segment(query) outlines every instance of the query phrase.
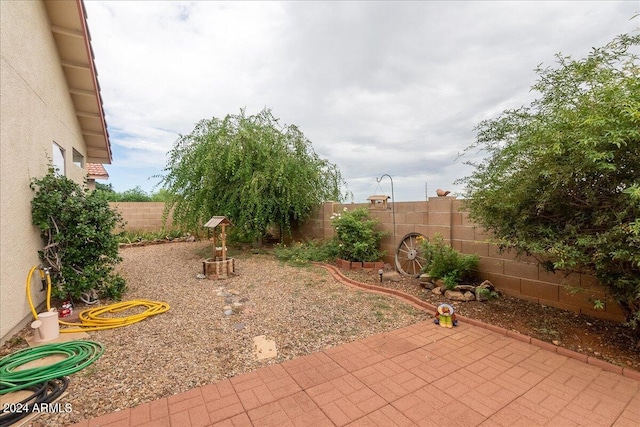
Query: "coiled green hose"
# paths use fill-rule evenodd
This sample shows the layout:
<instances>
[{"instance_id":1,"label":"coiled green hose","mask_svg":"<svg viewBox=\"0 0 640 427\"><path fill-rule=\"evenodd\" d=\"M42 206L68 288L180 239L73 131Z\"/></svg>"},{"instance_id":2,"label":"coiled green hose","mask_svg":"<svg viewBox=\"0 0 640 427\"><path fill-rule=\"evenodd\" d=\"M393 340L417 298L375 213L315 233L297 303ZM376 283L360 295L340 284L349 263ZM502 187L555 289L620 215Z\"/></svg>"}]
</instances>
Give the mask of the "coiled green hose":
<instances>
[{"instance_id":1,"label":"coiled green hose","mask_svg":"<svg viewBox=\"0 0 640 427\"><path fill-rule=\"evenodd\" d=\"M37 347L23 349L4 357L0 361L0 395L24 389L30 386L52 379L72 374L83 369L91 364L104 353L104 346L96 342L83 340L60 343L45 344ZM63 360L41 367L16 370L21 366L33 361L49 356L65 355Z\"/></svg>"}]
</instances>

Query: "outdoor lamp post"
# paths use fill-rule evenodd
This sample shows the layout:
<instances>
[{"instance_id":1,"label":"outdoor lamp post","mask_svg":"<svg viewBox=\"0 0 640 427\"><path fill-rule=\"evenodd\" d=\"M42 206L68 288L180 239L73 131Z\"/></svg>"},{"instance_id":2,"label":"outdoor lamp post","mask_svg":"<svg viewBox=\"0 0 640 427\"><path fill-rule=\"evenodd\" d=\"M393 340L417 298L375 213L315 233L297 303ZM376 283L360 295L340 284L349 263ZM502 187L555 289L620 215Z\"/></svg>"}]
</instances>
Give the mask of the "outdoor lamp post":
<instances>
[{"instance_id":1,"label":"outdoor lamp post","mask_svg":"<svg viewBox=\"0 0 640 427\"><path fill-rule=\"evenodd\" d=\"M384 271L383 269L379 269L378 272L380 278L380 282L382 283L382 279Z\"/></svg>"},{"instance_id":2,"label":"outdoor lamp post","mask_svg":"<svg viewBox=\"0 0 640 427\"><path fill-rule=\"evenodd\" d=\"M380 178L376 178L377 183L380 183L385 176L389 178L391 182L392 200L392 210L393 230L393 243L394 251L396 250L396 246L395 213L395 201L394 194L393 181L391 176L387 174L383 174ZM397 271L397 250L394 257L394 267Z\"/></svg>"}]
</instances>

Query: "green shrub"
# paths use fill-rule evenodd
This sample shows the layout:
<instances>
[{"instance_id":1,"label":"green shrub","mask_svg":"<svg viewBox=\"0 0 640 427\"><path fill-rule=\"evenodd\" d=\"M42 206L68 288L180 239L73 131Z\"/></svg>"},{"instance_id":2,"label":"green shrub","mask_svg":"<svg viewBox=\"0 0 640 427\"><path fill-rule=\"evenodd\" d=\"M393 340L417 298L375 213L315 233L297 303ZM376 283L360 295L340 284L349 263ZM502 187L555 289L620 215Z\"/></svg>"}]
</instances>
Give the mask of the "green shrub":
<instances>
[{"instance_id":1,"label":"green shrub","mask_svg":"<svg viewBox=\"0 0 640 427\"><path fill-rule=\"evenodd\" d=\"M365 262L369 262L378 261L385 253L378 250L382 238L386 233L375 230L379 221L371 218L367 208L359 208L349 211L345 207L342 213L333 214L331 218L335 232L334 243L337 247L337 257L350 261Z\"/></svg>"},{"instance_id":2,"label":"green shrub","mask_svg":"<svg viewBox=\"0 0 640 427\"><path fill-rule=\"evenodd\" d=\"M138 242L149 242L157 240L171 240L185 236L187 234L177 229L171 229L173 230L150 231L124 231L117 234L118 243L126 243L126 244Z\"/></svg>"},{"instance_id":3,"label":"green shrub","mask_svg":"<svg viewBox=\"0 0 640 427\"><path fill-rule=\"evenodd\" d=\"M449 272L442 277L442 280L446 289L448 290L452 290L458 285L459 281L459 274L458 270L454 270L450 272Z\"/></svg>"},{"instance_id":4,"label":"green shrub","mask_svg":"<svg viewBox=\"0 0 640 427\"><path fill-rule=\"evenodd\" d=\"M114 267L121 259L118 254L118 238L112 231L123 224L119 213L110 209L107 200L95 191L88 191L66 177L57 175L55 169L50 166L47 175L39 179L32 179L30 186L36 194L31 203L32 221L41 231L45 246L39 253L44 263L52 269L51 274L54 296L61 298L71 297L79 298L84 291L97 290L102 297L120 299L126 288L125 280L114 271Z\"/></svg>"},{"instance_id":5,"label":"green shrub","mask_svg":"<svg viewBox=\"0 0 640 427\"><path fill-rule=\"evenodd\" d=\"M495 300L495 299L499 298L499 293L495 291L491 291L490 289L486 288L480 288L479 286L476 290L476 296L481 296L485 298L483 299L490 300Z\"/></svg>"},{"instance_id":6,"label":"green shrub","mask_svg":"<svg viewBox=\"0 0 640 427\"><path fill-rule=\"evenodd\" d=\"M331 261L335 259L337 255L337 248L334 242L324 242L313 240L305 242L295 242L289 246L282 244L278 244L274 246L274 254L279 260L295 266L301 266L306 265L310 262L322 262Z\"/></svg>"},{"instance_id":7,"label":"green shrub","mask_svg":"<svg viewBox=\"0 0 640 427\"><path fill-rule=\"evenodd\" d=\"M469 255L461 254L450 246L445 244L441 235L436 234L432 242L424 238L420 243L425 253L425 257L427 261L422 271L429 274L433 279L443 279L446 283L458 283L461 281L470 281L473 277L473 271L477 269L479 258L477 254Z\"/></svg>"}]
</instances>

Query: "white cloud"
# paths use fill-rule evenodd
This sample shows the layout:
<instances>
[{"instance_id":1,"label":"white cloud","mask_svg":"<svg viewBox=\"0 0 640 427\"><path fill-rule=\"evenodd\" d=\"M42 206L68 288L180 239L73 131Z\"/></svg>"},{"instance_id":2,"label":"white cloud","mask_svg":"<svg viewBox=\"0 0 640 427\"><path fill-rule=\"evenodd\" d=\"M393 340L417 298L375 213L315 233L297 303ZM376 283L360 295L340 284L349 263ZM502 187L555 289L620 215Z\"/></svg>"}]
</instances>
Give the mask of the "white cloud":
<instances>
[{"instance_id":1,"label":"white cloud","mask_svg":"<svg viewBox=\"0 0 640 427\"><path fill-rule=\"evenodd\" d=\"M592 47L602 46L619 34L636 30L640 22L630 18L640 10L637 2L620 1L492 2L246 2L86 1L88 19L114 153L114 168L120 176L143 166L163 170L168 152L180 134L188 134L200 119L236 114L245 106L249 115L269 106L282 123L297 125L312 142L316 153L339 166L357 200L362 202L377 187L376 178L385 173L393 175L396 200L423 200L425 180L432 195L438 187L456 190L453 182L471 171L455 156L474 140L473 126L504 111L530 102L534 94L528 92L536 77L533 69L539 64L554 65L554 55L559 52L583 58ZM118 178L129 186L118 191L147 183Z\"/></svg>"}]
</instances>

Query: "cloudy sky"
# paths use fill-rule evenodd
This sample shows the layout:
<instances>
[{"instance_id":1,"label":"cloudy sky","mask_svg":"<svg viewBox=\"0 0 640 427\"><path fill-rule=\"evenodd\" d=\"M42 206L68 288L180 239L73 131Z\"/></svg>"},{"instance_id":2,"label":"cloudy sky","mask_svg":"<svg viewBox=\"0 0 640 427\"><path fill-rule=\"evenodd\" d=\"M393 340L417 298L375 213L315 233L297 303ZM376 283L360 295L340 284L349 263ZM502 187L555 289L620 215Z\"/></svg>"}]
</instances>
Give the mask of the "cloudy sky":
<instances>
[{"instance_id":1,"label":"cloudy sky","mask_svg":"<svg viewBox=\"0 0 640 427\"><path fill-rule=\"evenodd\" d=\"M536 79L536 65L554 66L556 52L582 59L594 47L601 47L621 33L636 33L640 27L640 1L466 1L237 2L105 1L85 0L89 25L113 153L113 164L105 165L114 189L120 192L138 186L148 192L154 191L170 150L180 134L189 134L199 120L239 113L241 108L254 115L267 106L282 123L296 125L308 137L319 156L339 166L356 203L365 201L370 194L391 194L391 181L386 177L378 184L376 179L385 174L392 176L396 201L423 200L440 188L462 193L454 181L472 171L456 155L475 140L474 128L481 120L495 117L504 110L528 104L536 95L528 90Z\"/></svg>"}]
</instances>

